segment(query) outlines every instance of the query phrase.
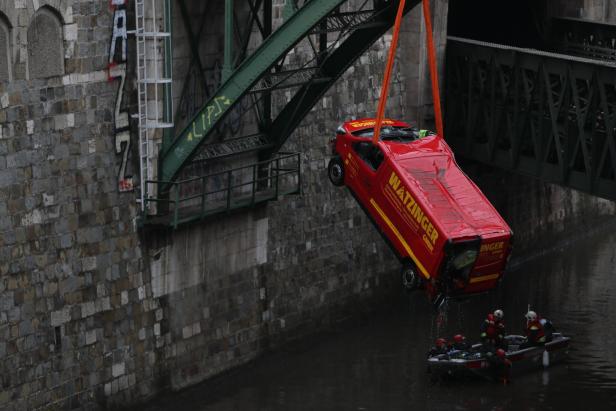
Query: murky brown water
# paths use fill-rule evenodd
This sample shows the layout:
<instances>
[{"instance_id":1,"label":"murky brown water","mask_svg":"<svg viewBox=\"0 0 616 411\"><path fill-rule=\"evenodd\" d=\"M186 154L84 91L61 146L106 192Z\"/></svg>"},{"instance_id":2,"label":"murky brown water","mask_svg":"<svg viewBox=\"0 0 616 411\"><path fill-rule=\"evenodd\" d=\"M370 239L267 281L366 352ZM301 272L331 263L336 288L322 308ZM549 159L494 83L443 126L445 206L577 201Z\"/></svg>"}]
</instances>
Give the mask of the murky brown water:
<instances>
[{"instance_id":1,"label":"murky brown water","mask_svg":"<svg viewBox=\"0 0 616 411\"><path fill-rule=\"evenodd\" d=\"M527 263L510 273L497 292L450 306L446 324L438 329L431 308L420 294L398 302L396 309L372 317L364 323L321 337L306 347L271 355L230 375L160 400L150 406L151 410L337 410L616 410L616 234L601 234ZM512 384L507 386L480 380L433 384L426 376L425 353L438 332L450 336L460 330L475 341L481 321L489 310L499 307L504 310L508 330L521 332L527 304L554 323L558 330L572 337L569 360L565 363L516 376Z\"/></svg>"}]
</instances>

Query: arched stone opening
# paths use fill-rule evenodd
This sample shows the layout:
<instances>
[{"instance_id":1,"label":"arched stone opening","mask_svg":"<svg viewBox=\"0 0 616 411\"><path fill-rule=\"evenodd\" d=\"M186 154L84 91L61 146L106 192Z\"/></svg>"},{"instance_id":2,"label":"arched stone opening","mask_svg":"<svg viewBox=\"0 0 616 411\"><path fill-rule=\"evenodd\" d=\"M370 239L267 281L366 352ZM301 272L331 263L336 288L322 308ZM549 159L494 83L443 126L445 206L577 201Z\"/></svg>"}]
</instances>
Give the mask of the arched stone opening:
<instances>
[{"instance_id":1,"label":"arched stone opening","mask_svg":"<svg viewBox=\"0 0 616 411\"><path fill-rule=\"evenodd\" d=\"M46 6L38 10L34 16L28 29L27 37L28 39L28 70L30 79L41 78L45 78L62 75L64 74L64 54L63 27L60 14L52 8Z\"/></svg>"},{"instance_id":2,"label":"arched stone opening","mask_svg":"<svg viewBox=\"0 0 616 411\"><path fill-rule=\"evenodd\" d=\"M11 66L12 62L11 49L11 26L8 20L4 14L0 13L0 81L10 81L11 77Z\"/></svg>"}]
</instances>

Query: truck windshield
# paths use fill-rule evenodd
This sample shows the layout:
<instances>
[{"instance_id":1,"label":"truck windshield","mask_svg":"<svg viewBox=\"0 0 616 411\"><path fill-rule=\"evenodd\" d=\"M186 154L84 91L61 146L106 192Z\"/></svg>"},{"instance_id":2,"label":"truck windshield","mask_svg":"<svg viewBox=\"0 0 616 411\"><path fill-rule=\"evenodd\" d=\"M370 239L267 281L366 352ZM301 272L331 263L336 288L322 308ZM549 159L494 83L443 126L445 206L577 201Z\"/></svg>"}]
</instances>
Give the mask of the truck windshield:
<instances>
[{"instance_id":1,"label":"truck windshield","mask_svg":"<svg viewBox=\"0 0 616 411\"><path fill-rule=\"evenodd\" d=\"M409 127L403 127L385 126L381 128L380 138L385 141L390 141L409 142L414 141L420 138L418 129ZM369 128L351 133L355 136L360 137L373 137L374 133L374 128Z\"/></svg>"}]
</instances>

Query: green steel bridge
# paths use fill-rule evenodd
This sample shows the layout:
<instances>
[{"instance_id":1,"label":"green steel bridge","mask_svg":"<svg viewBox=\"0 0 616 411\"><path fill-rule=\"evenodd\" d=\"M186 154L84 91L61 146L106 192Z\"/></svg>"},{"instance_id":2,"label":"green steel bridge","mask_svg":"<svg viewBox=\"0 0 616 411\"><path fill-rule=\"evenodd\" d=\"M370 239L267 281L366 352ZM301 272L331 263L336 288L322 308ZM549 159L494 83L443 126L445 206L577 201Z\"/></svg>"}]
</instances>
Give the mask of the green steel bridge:
<instances>
[{"instance_id":1,"label":"green steel bridge","mask_svg":"<svg viewBox=\"0 0 616 411\"><path fill-rule=\"evenodd\" d=\"M157 187L157 194L146 201L158 204L158 215L145 218L144 224L174 227L221 213L252 206L288 194L299 193L301 179L299 156L278 153L286 140L319 99L356 60L393 25L398 5L398 0L357 0L353 11L340 11L345 0L308 0L291 2L284 22L274 31L272 25L272 0L247 0L248 22L244 30L234 30L241 49L232 51L233 1L226 0L225 39L225 57L221 85L199 104L181 130L166 136L159 157L159 180L147 182ZM564 54L542 52L449 37L446 60L445 113L446 138L461 156L616 200L616 151L615 132L616 80L614 42L607 46L612 27L604 28L586 24L564 24L560 21L553 26L560 30L554 42ZM226 157L232 157L255 153L260 163L185 179L183 170ZM257 124L255 132L223 140L217 131L237 105L247 103L251 109L239 111ZM199 34L190 26L186 4L179 0L180 10L188 29L193 67L200 73ZM300 41L308 41L312 55L298 64L287 56ZM272 95L282 90L292 93L283 107L273 110ZM597 29L607 37L604 43L590 47L584 41L584 29L597 39ZM264 39L253 52L248 53L249 40L255 31ZM406 13L419 4L418 0L407 1ZM223 182L210 188L211 177ZM573 26L576 36L568 28Z\"/></svg>"}]
</instances>

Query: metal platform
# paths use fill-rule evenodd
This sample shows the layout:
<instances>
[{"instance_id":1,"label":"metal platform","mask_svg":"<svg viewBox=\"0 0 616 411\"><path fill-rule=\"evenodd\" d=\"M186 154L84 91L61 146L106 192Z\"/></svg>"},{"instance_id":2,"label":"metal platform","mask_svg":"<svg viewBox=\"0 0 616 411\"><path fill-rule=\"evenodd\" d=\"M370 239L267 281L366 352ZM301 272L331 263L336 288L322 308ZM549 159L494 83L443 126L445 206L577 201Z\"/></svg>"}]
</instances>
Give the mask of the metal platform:
<instances>
[{"instance_id":1,"label":"metal platform","mask_svg":"<svg viewBox=\"0 0 616 411\"><path fill-rule=\"evenodd\" d=\"M299 194L301 189L301 180L300 153L280 154L269 160L227 170L216 172L179 181L168 182L158 181L147 181L146 186L158 187L164 183L170 187L169 196L147 197L145 207L150 210L157 209L156 214L142 216L141 226L179 228L177 227L223 214L229 214L240 209L251 208L270 201L277 200L286 195Z\"/></svg>"}]
</instances>

